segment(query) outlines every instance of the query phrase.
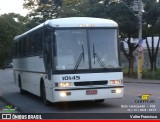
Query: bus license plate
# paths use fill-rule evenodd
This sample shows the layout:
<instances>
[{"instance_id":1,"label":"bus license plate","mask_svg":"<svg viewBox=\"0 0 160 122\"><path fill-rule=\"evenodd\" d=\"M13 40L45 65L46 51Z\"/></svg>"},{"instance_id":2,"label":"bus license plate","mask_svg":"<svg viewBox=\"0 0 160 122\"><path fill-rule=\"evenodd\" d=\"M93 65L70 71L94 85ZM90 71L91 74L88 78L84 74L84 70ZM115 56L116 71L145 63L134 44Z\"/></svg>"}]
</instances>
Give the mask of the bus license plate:
<instances>
[{"instance_id":1,"label":"bus license plate","mask_svg":"<svg viewBox=\"0 0 160 122\"><path fill-rule=\"evenodd\" d=\"M86 90L86 95L92 95L97 94L97 90Z\"/></svg>"}]
</instances>

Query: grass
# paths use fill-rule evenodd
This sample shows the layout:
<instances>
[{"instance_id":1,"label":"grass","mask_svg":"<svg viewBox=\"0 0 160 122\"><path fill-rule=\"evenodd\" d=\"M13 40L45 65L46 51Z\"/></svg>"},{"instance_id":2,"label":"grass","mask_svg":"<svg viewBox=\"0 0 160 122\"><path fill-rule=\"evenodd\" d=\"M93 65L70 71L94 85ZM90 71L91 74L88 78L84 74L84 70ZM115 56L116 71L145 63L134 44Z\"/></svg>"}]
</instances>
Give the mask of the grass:
<instances>
[{"instance_id":1,"label":"grass","mask_svg":"<svg viewBox=\"0 0 160 122\"><path fill-rule=\"evenodd\" d=\"M142 74L142 79L151 79L160 80L160 69L157 69L155 72L151 71L149 70L151 69L143 69ZM123 73L124 77L128 77L128 68L123 68L122 72L123 70ZM136 67L133 71L133 75L132 76L133 78L137 78L137 70Z\"/></svg>"},{"instance_id":2,"label":"grass","mask_svg":"<svg viewBox=\"0 0 160 122\"><path fill-rule=\"evenodd\" d=\"M144 71L143 69L142 78L145 79L153 79L160 80L160 69L157 69L157 70L153 72L154 71L150 71L150 69L145 69Z\"/></svg>"}]
</instances>

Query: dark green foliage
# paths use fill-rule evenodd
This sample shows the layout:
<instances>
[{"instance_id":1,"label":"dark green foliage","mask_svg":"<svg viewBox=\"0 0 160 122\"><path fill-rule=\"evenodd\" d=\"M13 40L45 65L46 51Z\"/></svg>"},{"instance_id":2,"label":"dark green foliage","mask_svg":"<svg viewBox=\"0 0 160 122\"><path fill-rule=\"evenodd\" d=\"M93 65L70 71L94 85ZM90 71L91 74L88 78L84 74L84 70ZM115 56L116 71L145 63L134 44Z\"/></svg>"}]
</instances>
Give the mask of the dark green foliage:
<instances>
[{"instance_id":1,"label":"dark green foliage","mask_svg":"<svg viewBox=\"0 0 160 122\"><path fill-rule=\"evenodd\" d=\"M24 0L24 6L32 11L31 12L28 16L31 20L28 25L29 29L30 28L37 25L38 24L43 22L48 19L60 17L66 17L81 16L94 17L103 18L107 18L115 20L119 25L120 34L122 34L126 36L126 37L130 36L131 37L138 37L138 17L136 16L137 12L135 12L131 11L130 7L133 6L133 0L123 0L123 2L118 2L115 0L48 0L50 1L46 3L48 4L39 4L34 0ZM160 24L160 5L159 1L157 4L156 0L143 0L144 5L143 20L143 35L144 39L147 36L155 34L157 35L160 34L160 28L159 30Z\"/></svg>"},{"instance_id":2,"label":"dark green foliage","mask_svg":"<svg viewBox=\"0 0 160 122\"><path fill-rule=\"evenodd\" d=\"M5 14L0 16L0 67L4 66L4 65L10 61L11 61L12 57L12 43L14 36L15 36L21 33L25 30L25 18L17 14L11 13L9 14Z\"/></svg>"}]
</instances>

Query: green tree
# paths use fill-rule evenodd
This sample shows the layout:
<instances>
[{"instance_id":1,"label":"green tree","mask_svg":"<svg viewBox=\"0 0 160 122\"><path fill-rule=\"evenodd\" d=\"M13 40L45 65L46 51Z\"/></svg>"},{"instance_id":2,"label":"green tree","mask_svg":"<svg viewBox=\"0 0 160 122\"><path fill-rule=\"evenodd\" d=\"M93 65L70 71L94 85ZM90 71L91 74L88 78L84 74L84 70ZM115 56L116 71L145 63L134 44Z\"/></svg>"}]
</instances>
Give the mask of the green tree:
<instances>
[{"instance_id":1,"label":"green tree","mask_svg":"<svg viewBox=\"0 0 160 122\"><path fill-rule=\"evenodd\" d=\"M157 2L157 0L151 0L153 1L149 0L144 0L145 8L144 6L143 20L144 24L143 35L144 38L148 36L157 35L159 35L160 34L159 29L159 25L160 9L160 2Z\"/></svg>"},{"instance_id":2,"label":"green tree","mask_svg":"<svg viewBox=\"0 0 160 122\"><path fill-rule=\"evenodd\" d=\"M8 61L9 60L11 60L12 54L12 41L14 37L15 36L19 34L23 31L25 30L25 24L26 20L25 17L21 16L18 14L11 13L9 14L5 14L0 16L0 60L1 58L0 63L0 67L4 66Z\"/></svg>"},{"instance_id":3,"label":"green tree","mask_svg":"<svg viewBox=\"0 0 160 122\"><path fill-rule=\"evenodd\" d=\"M82 16L86 16L86 12L88 8L88 0L63 0L62 5L59 10L59 17L69 17Z\"/></svg>"},{"instance_id":4,"label":"green tree","mask_svg":"<svg viewBox=\"0 0 160 122\"><path fill-rule=\"evenodd\" d=\"M153 1L148 0L144 0L145 4L144 10L145 10L143 18L144 22L143 36L146 38L146 43L148 51L148 53L150 61L150 67L151 65L150 70L152 71L157 69L156 64L158 51L159 49L159 44L160 40L158 40L158 42L155 48L154 39L153 37L156 36L160 36L160 29L159 31L160 25L160 2L157 2L157 0L151 0ZM149 47L149 43L146 37L148 37L148 36L152 37L151 44Z\"/></svg>"},{"instance_id":5,"label":"green tree","mask_svg":"<svg viewBox=\"0 0 160 122\"><path fill-rule=\"evenodd\" d=\"M49 19L56 18L59 16L58 13L58 9L57 5L61 4L57 2L56 3L55 5L55 1L57 0L51 1L53 0L50 0L46 2L44 2L44 3L37 0L24 0L24 4L23 5L26 9L30 10L30 13L27 15L27 19L28 17L30 21L28 21L27 25L26 25L28 29L30 29L44 22Z\"/></svg>"},{"instance_id":6,"label":"green tree","mask_svg":"<svg viewBox=\"0 0 160 122\"><path fill-rule=\"evenodd\" d=\"M106 9L105 7L106 15L107 17L111 19L116 21L118 23L119 27L119 33L121 37L121 41L124 41L125 44L126 42L128 46L128 50L127 50L124 48L121 49L121 50L127 59L128 61L129 66L128 69L128 75L131 77L133 74L133 66L135 58L133 54L133 53L136 49L138 46L138 44L131 42L131 38L134 38L138 36L138 20L137 16L126 6L131 6L132 4L132 2L130 1L125 1L124 0L125 4L122 2L113 1L113 2L108 3Z\"/></svg>"}]
</instances>

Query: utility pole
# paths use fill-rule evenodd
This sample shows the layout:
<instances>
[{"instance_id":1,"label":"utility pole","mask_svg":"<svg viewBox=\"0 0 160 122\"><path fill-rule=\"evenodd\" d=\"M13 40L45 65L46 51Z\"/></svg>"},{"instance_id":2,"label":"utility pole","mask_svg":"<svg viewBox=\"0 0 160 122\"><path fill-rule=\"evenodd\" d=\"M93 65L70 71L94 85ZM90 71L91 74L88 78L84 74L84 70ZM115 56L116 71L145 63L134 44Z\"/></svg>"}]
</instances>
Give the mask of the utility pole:
<instances>
[{"instance_id":1,"label":"utility pole","mask_svg":"<svg viewBox=\"0 0 160 122\"><path fill-rule=\"evenodd\" d=\"M137 77L138 79L142 79L142 73L143 59L143 54L142 39L142 12L143 6L142 8L143 5L142 0L138 0L138 12L139 26L139 31L138 35L139 41L138 53L137 68Z\"/></svg>"},{"instance_id":2,"label":"utility pole","mask_svg":"<svg viewBox=\"0 0 160 122\"><path fill-rule=\"evenodd\" d=\"M140 40L141 38L142 40L142 8L143 10L142 5L142 0L139 0L139 10L138 14L139 18L138 16L139 20L139 35L138 35Z\"/></svg>"},{"instance_id":3,"label":"utility pole","mask_svg":"<svg viewBox=\"0 0 160 122\"><path fill-rule=\"evenodd\" d=\"M137 79L142 79L142 72L143 58L143 51L142 42L143 44L142 35L142 15L143 5L142 0L134 0L134 4L132 8L133 9L133 12L130 8L130 7L127 6L123 1L124 0L114 0L116 1L124 3L124 4L127 8L129 8L130 11L135 15L134 11L138 12L138 16L135 17L138 17L138 27L139 25L138 34L138 40L139 40L138 44L139 44L138 48L138 52L137 67Z\"/></svg>"}]
</instances>

